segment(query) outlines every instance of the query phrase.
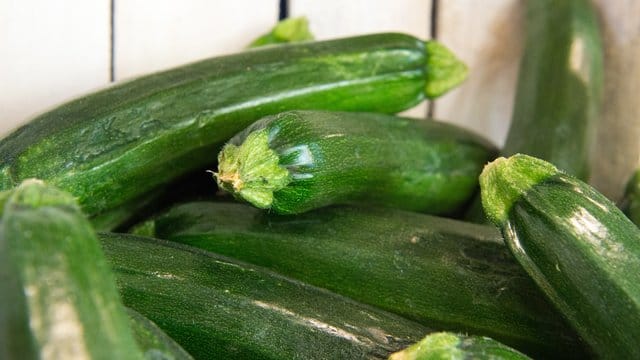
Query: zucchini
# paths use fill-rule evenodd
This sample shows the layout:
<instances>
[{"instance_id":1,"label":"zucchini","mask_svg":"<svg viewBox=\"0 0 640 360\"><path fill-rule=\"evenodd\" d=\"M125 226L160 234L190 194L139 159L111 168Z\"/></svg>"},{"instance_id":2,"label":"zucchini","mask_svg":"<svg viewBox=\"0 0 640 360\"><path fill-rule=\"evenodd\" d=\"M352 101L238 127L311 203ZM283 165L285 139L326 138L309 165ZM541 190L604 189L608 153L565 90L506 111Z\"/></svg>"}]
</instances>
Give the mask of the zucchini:
<instances>
[{"instance_id":1,"label":"zucchini","mask_svg":"<svg viewBox=\"0 0 640 360\"><path fill-rule=\"evenodd\" d=\"M588 179L594 140L602 97L603 83L603 52L597 14L590 0L539 0L527 2L524 52L520 66L513 114L510 127L502 153L505 157L521 153L544 159L566 172L584 180Z\"/></svg>"},{"instance_id":2,"label":"zucchini","mask_svg":"<svg viewBox=\"0 0 640 360\"><path fill-rule=\"evenodd\" d=\"M524 155L516 155L508 159L500 158L486 167L480 178L483 206L490 219L499 226L511 251L521 265L591 347L598 358L623 359L640 359L640 326L640 230L612 202L585 183L561 171L545 161Z\"/></svg>"},{"instance_id":3,"label":"zucchini","mask_svg":"<svg viewBox=\"0 0 640 360\"><path fill-rule=\"evenodd\" d=\"M36 180L27 180L6 195L0 227L0 359L143 359L142 354L135 343L132 331L116 288L114 278L101 250L95 233L72 196Z\"/></svg>"},{"instance_id":4,"label":"zucchini","mask_svg":"<svg viewBox=\"0 0 640 360\"><path fill-rule=\"evenodd\" d=\"M40 178L76 196L84 211L93 218L125 204L135 203L147 193L191 170L203 169L215 160L211 158L225 141L260 117L293 108L310 109L317 108L356 111L397 112L415 105L427 97L440 95L463 80L467 69L444 46L432 41L424 42L404 34L375 34L320 42L309 42L260 48L233 55L213 58L167 71L146 76L105 89L70 102L39 116L0 141L0 190L7 189L30 177ZM103 224L107 228L113 228L116 224Z\"/></svg>"},{"instance_id":5,"label":"zucchini","mask_svg":"<svg viewBox=\"0 0 640 360\"><path fill-rule=\"evenodd\" d=\"M295 216L275 216L243 204L206 202L196 202L177 206L138 229L146 233L267 267L282 274L403 316L435 329L460 331L491 337L529 353L547 357L565 350L577 357L584 354L574 332L564 323L527 275L514 261L494 228L420 214L381 208L331 207Z\"/></svg>"},{"instance_id":6,"label":"zucchini","mask_svg":"<svg viewBox=\"0 0 640 360\"><path fill-rule=\"evenodd\" d=\"M603 52L597 14L590 0L538 0L526 2L524 51L520 64L513 111L509 130L501 154L508 157L517 153L528 154L544 160L585 181L589 178L591 161L602 100L603 84ZM466 219L474 222L490 223L483 212L479 193L466 213Z\"/></svg>"},{"instance_id":7,"label":"zucchini","mask_svg":"<svg viewBox=\"0 0 640 360\"><path fill-rule=\"evenodd\" d=\"M417 120L373 113L310 111L290 111L262 118L232 138L218 155L219 171L215 174L219 186L257 207L281 214L294 214L337 203L364 202L435 214L452 213L468 201L478 186L477 178L485 163L494 158L496 151L494 147L478 136L453 125L434 121Z\"/></svg>"},{"instance_id":8,"label":"zucchini","mask_svg":"<svg viewBox=\"0 0 640 360\"><path fill-rule=\"evenodd\" d=\"M442 332L428 335L422 340L402 351L392 354L388 360L426 360L430 359L435 360L453 360L476 359L501 360L526 360L531 358L494 340L486 337L471 336L453 333Z\"/></svg>"},{"instance_id":9,"label":"zucchini","mask_svg":"<svg viewBox=\"0 0 640 360\"><path fill-rule=\"evenodd\" d=\"M154 323L139 313L132 309L126 307L126 311L129 317L135 340L144 354L145 359L150 360L193 360L193 358L172 339L165 333Z\"/></svg>"},{"instance_id":10,"label":"zucchini","mask_svg":"<svg viewBox=\"0 0 640 360\"><path fill-rule=\"evenodd\" d=\"M628 182L626 188L624 197L622 201L621 207L632 222L638 226L640 226L640 168L633 173L631 178Z\"/></svg>"},{"instance_id":11,"label":"zucchini","mask_svg":"<svg viewBox=\"0 0 640 360\"><path fill-rule=\"evenodd\" d=\"M103 248L114 269L124 303L153 321L195 358L204 359L224 358L245 359L351 359L382 358L417 341L430 331L425 327L400 317L353 301L323 290L277 275L266 270L178 244L130 235L105 233L100 236Z\"/></svg>"}]
</instances>

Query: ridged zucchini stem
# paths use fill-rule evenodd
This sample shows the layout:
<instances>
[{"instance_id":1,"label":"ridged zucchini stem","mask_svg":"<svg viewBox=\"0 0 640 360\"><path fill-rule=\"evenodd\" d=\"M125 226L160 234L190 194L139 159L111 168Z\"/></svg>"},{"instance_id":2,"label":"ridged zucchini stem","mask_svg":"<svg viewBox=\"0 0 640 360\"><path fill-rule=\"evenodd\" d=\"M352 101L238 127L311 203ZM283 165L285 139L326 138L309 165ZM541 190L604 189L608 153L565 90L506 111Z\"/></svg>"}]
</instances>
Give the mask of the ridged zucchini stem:
<instances>
[{"instance_id":1,"label":"ridged zucchini stem","mask_svg":"<svg viewBox=\"0 0 640 360\"><path fill-rule=\"evenodd\" d=\"M442 332L428 335L419 342L410 346L403 350L392 354L389 358L389 360L400 360L435 359L460 359L464 358L464 352L460 349L458 347L460 340L456 335L451 333Z\"/></svg>"},{"instance_id":2,"label":"ridged zucchini stem","mask_svg":"<svg viewBox=\"0 0 640 360\"><path fill-rule=\"evenodd\" d=\"M523 354L492 339L485 337L471 336L446 332L441 332L428 335L419 342L401 351L392 354L388 360L431 360L450 359L454 360L473 359L492 359L515 360L526 360L530 358Z\"/></svg>"},{"instance_id":3,"label":"ridged zucchini stem","mask_svg":"<svg viewBox=\"0 0 640 360\"><path fill-rule=\"evenodd\" d=\"M517 154L508 158L501 157L490 163L485 166L481 174L479 179L481 191L482 205L488 217L494 224L499 225L505 222L509 211L515 202L519 199L521 195L528 191L531 187L560 172L556 167L549 163L537 158L522 154Z\"/></svg>"},{"instance_id":4,"label":"ridged zucchini stem","mask_svg":"<svg viewBox=\"0 0 640 360\"><path fill-rule=\"evenodd\" d=\"M259 208L268 209L273 201L273 193L283 188L289 183L290 179L288 170L279 165L279 158L275 151L269 148L268 139L268 132L265 128L250 133L245 141L239 146L230 143L225 146L220 153L218 160L219 165L218 172L213 174L219 186L223 189Z\"/></svg>"},{"instance_id":5,"label":"ridged zucchini stem","mask_svg":"<svg viewBox=\"0 0 640 360\"><path fill-rule=\"evenodd\" d=\"M427 98L432 99L437 97L445 93L460 84L466 79L468 72L468 67L447 48L441 44L435 41L425 41L426 59L426 81L425 94Z\"/></svg>"}]
</instances>

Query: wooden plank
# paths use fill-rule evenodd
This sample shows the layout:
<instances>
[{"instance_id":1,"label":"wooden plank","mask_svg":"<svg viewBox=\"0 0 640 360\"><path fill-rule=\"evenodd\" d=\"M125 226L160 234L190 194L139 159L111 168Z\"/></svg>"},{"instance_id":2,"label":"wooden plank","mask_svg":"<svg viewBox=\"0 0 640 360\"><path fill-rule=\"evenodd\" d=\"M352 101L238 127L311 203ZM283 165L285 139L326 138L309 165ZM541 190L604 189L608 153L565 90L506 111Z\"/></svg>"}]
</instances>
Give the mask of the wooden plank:
<instances>
[{"instance_id":1,"label":"wooden plank","mask_svg":"<svg viewBox=\"0 0 640 360\"><path fill-rule=\"evenodd\" d=\"M473 130L485 136L497 145L502 146L506 137L512 112L519 62L521 55L522 30L520 26L523 10L521 2L516 0L448 0L439 2L437 30L437 38L451 49L469 65L469 77L463 85L440 98L435 103L434 114L436 118L454 123Z\"/></svg>"},{"instance_id":2,"label":"wooden plank","mask_svg":"<svg viewBox=\"0 0 640 360\"><path fill-rule=\"evenodd\" d=\"M633 0L620 0L616 1L599 0L595 1L600 13L605 49L605 84L602 117L598 134L592 169L591 183L612 200L617 201L621 198L625 186L633 170L640 166L640 102L637 97L640 92L640 16L640 2Z\"/></svg>"},{"instance_id":3,"label":"wooden plank","mask_svg":"<svg viewBox=\"0 0 640 360\"><path fill-rule=\"evenodd\" d=\"M0 77L0 113L2 117L0 124L0 135L4 135L38 113L97 87L107 84L109 79L110 25L110 6L108 0L89 1L79 0L61 0L57 1L37 0L0 0Z\"/></svg>"},{"instance_id":4,"label":"wooden plank","mask_svg":"<svg viewBox=\"0 0 640 360\"><path fill-rule=\"evenodd\" d=\"M195 0L184 1L172 0L128 0L115 2L115 73L118 80L152 72L216 55L240 51L253 39L269 30L277 22L279 6L277 0L261 1L245 0L223 1Z\"/></svg>"},{"instance_id":5,"label":"wooden plank","mask_svg":"<svg viewBox=\"0 0 640 360\"><path fill-rule=\"evenodd\" d=\"M378 32L401 32L411 34L422 39L429 38L431 22L431 0L352 0L348 1L332 0L317 1L313 0L290 0L290 16L308 16L311 30L317 39L326 39ZM426 102L402 114L409 116L424 117L426 113Z\"/></svg>"}]
</instances>

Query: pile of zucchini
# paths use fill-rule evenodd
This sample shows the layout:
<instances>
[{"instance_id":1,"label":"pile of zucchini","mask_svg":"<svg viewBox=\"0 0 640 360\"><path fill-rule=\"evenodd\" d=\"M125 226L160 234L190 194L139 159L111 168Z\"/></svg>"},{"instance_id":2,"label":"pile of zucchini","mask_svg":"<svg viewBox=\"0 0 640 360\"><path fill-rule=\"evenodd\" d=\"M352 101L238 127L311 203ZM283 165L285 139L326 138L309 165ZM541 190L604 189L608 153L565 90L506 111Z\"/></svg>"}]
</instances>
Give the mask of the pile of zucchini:
<instances>
[{"instance_id":1,"label":"pile of zucchini","mask_svg":"<svg viewBox=\"0 0 640 360\"><path fill-rule=\"evenodd\" d=\"M640 230L618 207L586 183L589 154L601 99L602 53L596 15L588 0L528 1L525 57L522 63L513 121L505 149L501 149L468 130L438 121L402 117L393 114L451 90L466 78L467 68L442 44L396 33L376 34L326 41L311 41L305 22L290 22L255 41L253 48L237 54L213 58L119 84L67 103L38 117L0 141L0 358L5 359L418 359L640 358ZM625 208L634 220L640 192L636 176L629 186ZM483 218L494 225L468 223L463 217ZM579 132L567 142L567 128Z\"/></svg>"}]
</instances>

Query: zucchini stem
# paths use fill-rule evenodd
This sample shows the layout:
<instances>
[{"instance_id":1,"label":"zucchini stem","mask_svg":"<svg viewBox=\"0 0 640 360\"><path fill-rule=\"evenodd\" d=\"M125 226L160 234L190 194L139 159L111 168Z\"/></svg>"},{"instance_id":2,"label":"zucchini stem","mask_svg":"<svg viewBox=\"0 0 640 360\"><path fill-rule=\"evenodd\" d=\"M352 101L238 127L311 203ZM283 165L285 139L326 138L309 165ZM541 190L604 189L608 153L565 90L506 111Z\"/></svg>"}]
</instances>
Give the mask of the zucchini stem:
<instances>
[{"instance_id":1,"label":"zucchini stem","mask_svg":"<svg viewBox=\"0 0 640 360\"><path fill-rule=\"evenodd\" d=\"M237 198L244 200L259 208L266 209L270 208L273 201L273 193L285 187L290 181L289 171L279 164L280 159L276 152L269 147L269 138L267 129L261 129L250 134L241 145L237 146L230 143L225 146L220 153L218 160L218 172L213 174L221 188L231 193Z\"/></svg>"},{"instance_id":2,"label":"zucchini stem","mask_svg":"<svg viewBox=\"0 0 640 360\"><path fill-rule=\"evenodd\" d=\"M425 94L427 98L432 99L437 97L443 94L462 83L466 78L468 74L468 67L447 48L443 45L435 41L425 41L426 59L426 81Z\"/></svg>"},{"instance_id":3,"label":"zucchini stem","mask_svg":"<svg viewBox=\"0 0 640 360\"><path fill-rule=\"evenodd\" d=\"M525 193L534 186L548 178L561 172L555 166L543 160L523 154L517 154L508 158L501 157L490 163L485 166L479 178L483 208L489 219L495 224L499 226L505 222L509 212L515 202Z\"/></svg>"}]
</instances>

